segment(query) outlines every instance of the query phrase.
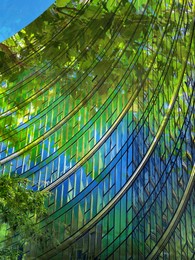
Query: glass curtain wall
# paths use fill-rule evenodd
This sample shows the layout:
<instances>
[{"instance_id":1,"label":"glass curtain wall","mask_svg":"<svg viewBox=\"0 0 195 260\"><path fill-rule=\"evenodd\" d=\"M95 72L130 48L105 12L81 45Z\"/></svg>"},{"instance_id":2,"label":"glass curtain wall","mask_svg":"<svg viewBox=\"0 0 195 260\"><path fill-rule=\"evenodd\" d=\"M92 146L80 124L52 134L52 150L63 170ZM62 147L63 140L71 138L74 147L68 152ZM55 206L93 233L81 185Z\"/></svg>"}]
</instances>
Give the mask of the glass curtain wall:
<instances>
[{"instance_id":1,"label":"glass curtain wall","mask_svg":"<svg viewBox=\"0 0 195 260\"><path fill-rule=\"evenodd\" d=\"M37 224L48 236L47 241L36 246L27 244L24 250L24 259L94 259L193 259L195 243L194 235L195 203L194 183L195 175L195 28L194 16L195 7L192 1L156 0L58 1L32 23L0 45L0 140L0 174L18 175L31 181L30 189L51 191L50 195L46 202L49 214Z\"/></svg>"}]
</instances>

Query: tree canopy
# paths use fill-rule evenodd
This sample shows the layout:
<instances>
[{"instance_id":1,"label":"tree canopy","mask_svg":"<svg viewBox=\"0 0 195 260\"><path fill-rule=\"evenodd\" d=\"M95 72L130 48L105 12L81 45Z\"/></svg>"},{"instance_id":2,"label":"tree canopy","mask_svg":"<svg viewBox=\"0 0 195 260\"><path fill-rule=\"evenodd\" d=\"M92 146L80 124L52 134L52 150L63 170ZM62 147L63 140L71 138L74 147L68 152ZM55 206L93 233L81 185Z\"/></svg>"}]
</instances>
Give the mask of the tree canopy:
<instances>
[{"instance_id":1,"label":"tree canopy","mask_svg":"<svg viewBox=\"0 0 195 260\"><path fill-rule=\"evenodd\" d=\"M44 235L37 225L37 221L44 217L47 212L44 202L47 195L47 192L35 192L27 188L29 185L29 181L26 179L18 177L1 176L0 179L0 240L1 244L0 251L0 259L14 259L18 255L22 255L24 246L28 245L28 243L35 244L35 245L40 244L41 239L43 239Z\"/></svg>"}]
</instances>

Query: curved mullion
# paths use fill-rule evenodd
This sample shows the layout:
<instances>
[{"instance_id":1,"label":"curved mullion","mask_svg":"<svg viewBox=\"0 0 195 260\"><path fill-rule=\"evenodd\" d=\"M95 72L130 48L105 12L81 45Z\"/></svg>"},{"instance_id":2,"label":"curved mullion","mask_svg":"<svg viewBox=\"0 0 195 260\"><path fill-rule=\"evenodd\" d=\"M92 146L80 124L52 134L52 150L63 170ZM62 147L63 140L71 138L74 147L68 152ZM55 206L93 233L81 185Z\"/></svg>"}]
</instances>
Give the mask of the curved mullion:
<instances>
[{"instance_id":1,"label":"curved mullion","mask_svg":"<svg viewBox=\"0 0 195 260\"><path fill-rule=\"evenodd\" d=\"M189 199L194 187L195 181L195 165L194 165L192 170L190 178L187 186L181 201L176 212L175 213L168 227L160 239L151 252L146 258L147 259L155 260L160 254L166 245L166 244L171 236L173 231L174 231L177 226L180 219L184 211Z\"/></svg>"}]
</instances>

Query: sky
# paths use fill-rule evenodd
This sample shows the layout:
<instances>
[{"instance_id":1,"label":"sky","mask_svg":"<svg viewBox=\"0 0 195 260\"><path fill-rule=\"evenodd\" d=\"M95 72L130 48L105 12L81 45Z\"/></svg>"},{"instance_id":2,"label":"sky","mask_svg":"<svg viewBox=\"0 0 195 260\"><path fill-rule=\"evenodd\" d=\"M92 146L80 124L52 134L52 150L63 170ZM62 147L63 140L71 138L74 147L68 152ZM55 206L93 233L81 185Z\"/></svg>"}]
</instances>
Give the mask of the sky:
<instances>
[{"instance_id":1,"label":"sky","mask_svg":"<svg viewBox=\"0 0 195 260\"><path fill-rule=\"evenodd\" d=\"M43 13L53 2L54 4L54 0L0 0L0 43L14 34L19 31L30 23Z\"/></svg>"}]
</instances>

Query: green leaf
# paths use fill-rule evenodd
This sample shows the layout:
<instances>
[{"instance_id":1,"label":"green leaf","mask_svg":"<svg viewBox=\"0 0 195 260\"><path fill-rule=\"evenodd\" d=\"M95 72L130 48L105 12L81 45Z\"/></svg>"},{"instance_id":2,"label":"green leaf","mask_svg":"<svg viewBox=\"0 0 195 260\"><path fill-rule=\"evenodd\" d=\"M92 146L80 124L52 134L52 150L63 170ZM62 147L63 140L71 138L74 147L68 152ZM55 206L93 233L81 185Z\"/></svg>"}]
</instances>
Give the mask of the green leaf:
<instances>
[{"instance_id":1,"label":"green leaf","mask_svg":"<svg viewBox=\"0 0 195 260\"><path fill-rule=\"evenodd\" d=\"M56 6L59 7L63 7L67 5L70 1L71 0L56 0Z\"/></svg>"}]
</instances>

